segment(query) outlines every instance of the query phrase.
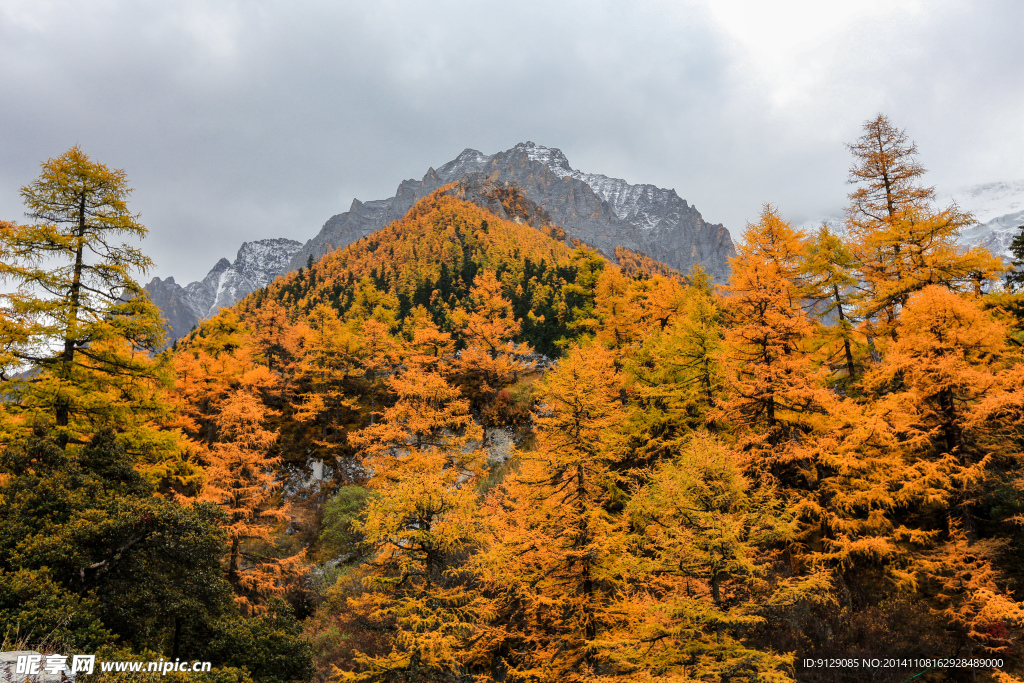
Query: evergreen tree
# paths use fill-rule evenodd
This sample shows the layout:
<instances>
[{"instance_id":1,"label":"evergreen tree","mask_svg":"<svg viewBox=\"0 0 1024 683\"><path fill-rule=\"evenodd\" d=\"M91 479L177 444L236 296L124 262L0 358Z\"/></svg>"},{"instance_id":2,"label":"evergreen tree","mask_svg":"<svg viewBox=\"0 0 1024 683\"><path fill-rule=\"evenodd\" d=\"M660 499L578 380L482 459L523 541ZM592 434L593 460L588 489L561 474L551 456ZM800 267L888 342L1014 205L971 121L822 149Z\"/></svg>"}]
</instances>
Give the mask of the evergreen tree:
<instances>
[{"instance_id":1,"label":"evergreen tree","mask_svg":"<svg viewBox=\"0 0 1024 683\"><path fill-rule=\"evenodd\" d=\"M212 504L183 505L166 498L154 497L152 488L134 469L132 460L109 431L102 431L73 456L50 438L32 437L24 444L5 447L0 454L0 630L7 638L18 634L34 644L50 637L69 648L91 650L118 639L136 649L151 648L176 657L185 645L231 608L230 588L224 580L217 559L225 537L218 526L223 517Z\"/></svg>"},{"instance_id":2,"label":"evergreen tree","mask_svg":"<svg viewBox=\"0 0 1024 683\"><path fill-rule=\"evenodd\" d=\"M1014 238L1010 246L1010 251L1013 256L1010 266L1011 268L1005 277L1005 281L1006 287L1012 291L1024 287L1024 225L1018 227L1018 233Z\"/></svg>"}]
</instances>

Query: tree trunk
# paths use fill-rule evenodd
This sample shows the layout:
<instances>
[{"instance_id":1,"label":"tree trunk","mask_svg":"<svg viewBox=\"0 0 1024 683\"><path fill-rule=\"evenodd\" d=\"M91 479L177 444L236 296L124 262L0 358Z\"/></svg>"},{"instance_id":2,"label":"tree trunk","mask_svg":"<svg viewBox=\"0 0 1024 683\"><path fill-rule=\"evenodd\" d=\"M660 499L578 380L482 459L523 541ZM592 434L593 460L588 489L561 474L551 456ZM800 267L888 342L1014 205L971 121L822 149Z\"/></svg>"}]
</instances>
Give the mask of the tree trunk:
<instances>
[{"instance_id":1,"label":"tree trunk","mask_svg":"<svg viewBox=\"0 0 1024 683\"><path fill-rule=\"evenodd\" d=\"M66 382L71 379L77 340L77 317L80 304L81 280L83 268L83 251L86 226L86 216L85 212L86 198L84 192L80 198L77 235L76 256L73 273L73 277L69 295L70 304L65 328L64 347L61 360L60 379ZM55 408L55 417L57 426L64 427L68 425L70 420L70 399L64 395L58 395ZM68 435L63 434L58 438L62 448L66 446L69 440Z\"/></svg>"},{"instance_id":2,"label":"tree trunk","mask_svg":"<svg viewBox=\"0 0 1024 683\"><path fill-rule=\"evenodd\" d=\"M850 341L847 337L844 336L844 346L848 372L851 379L855 376L855 366ZM833 284L833 289L836 302L838 315L842 327L846 320L842 305L838 285Z\"/></svg>"},{"instance_id":3,"label":"tree trunk","mask_svg":"<svg viewBox=\"0 0 1024 683\"><path fill-rule=\"evenodd\" d=\"M227 578L230 584L237 590L239 589L240 579L238 568L240 552L240 538L236 537L232 539L229 563L228 574Z\"/></svg>"}]
</instances>

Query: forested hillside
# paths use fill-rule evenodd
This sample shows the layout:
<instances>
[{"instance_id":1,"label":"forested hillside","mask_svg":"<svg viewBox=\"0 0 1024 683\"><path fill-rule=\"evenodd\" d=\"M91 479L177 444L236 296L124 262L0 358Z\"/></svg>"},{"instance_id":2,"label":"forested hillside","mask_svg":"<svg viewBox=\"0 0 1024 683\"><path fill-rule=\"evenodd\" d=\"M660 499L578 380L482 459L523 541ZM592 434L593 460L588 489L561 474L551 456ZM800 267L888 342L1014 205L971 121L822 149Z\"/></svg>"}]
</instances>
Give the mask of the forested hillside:
<instances>
[{"instance_id":1,"label":"forested hillside","mask_svg":"<svg viewBox=\"0 0 1024 683\"><path fill-rule=\"evenodd\" d=\"M739 242L728 286L715 288L700 267L684 277L638 253L618 254L619 266L566 238L513 187L490 188L504 219L446 186L421 200L402 219L257 291L158 355L159 323L124 264L146 266L141 253L108 253L94 271L60 270L44 297L23 293L5 297L3 439L0 473L0 623L9 645L215 661L213 680L468 681L1004 681L1024 680L1024 604L1017 600L1024 573L1024 300L1018 276L985 250L958 248L955 238L971 217L936 202L910 140L880 115L851 147L853 185L844 233L799 231L769 204ZM44 203L55 189L108 202L105 211L39 210L37 227L3 225L4 274L20 282L38 282L43 268L20 251L41 243L59 244L72 263L93 234L100 252L118 232L142 230L123 207L123 177L75 151L49 163L25 200Z\"/></svg>"}]
</instances>

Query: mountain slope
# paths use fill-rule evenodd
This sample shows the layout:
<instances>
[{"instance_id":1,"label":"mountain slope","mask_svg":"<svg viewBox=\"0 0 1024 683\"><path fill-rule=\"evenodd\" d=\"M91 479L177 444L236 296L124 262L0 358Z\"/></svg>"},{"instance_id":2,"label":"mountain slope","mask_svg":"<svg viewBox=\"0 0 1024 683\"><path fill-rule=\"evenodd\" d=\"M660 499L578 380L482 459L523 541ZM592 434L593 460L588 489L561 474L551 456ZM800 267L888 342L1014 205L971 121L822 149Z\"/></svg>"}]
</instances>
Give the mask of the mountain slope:
<instances>
[{"instance_id":1,"label":"mountain slope","mask_svg":"<svg viewBox=\"0 0 1024 683\"><path fill-rule=\"evenodd\" d=\"M466 182L442 188L419 201L404 217L344 248L329 253L310 267L293 271L238 304L243 319L257 320L267 301L276 301L294 318L300 318L324 302L344 316L370 316L404 320L416 306L425 306L437 326L458 336L459 328L453 321L454 312L462 307L479 271L495 272L523 327L517 341L527 341L539 351L552 356L560 353L556 340L575 336L574 320L590 316L597 276L608 264L607 260L587 249L570 250L559 227L545 225L544 212L516 189L486 181L476 184L472 175Z\"/></svg>"},{"instance_id":2,"label":"mountain slope","mask_svg":"<svg viewBox=\"0 0 1024 683\"><path fill-rule=\"evenodd\" d=\"M489 156L469 148L437 169L430 168L421 180L404 180L392 198L362 202L354 199L349 211L330 217L318 234L304 244L285 239L244 242L234 263L222 258L203 280L181 287L171 278L156 278L145 287L168 321L167 330L171 342L189 331L195 324L270 282L278 275L305 267L309 262L355 242L402 218L418 201L445 185L458 182L463 198L480 204L504 219L523 220L523 216L507 213L493 196L496 188L518 188L531 207L531 225L553 224L563 229L562 239L572 245L574 239L595 248L612 261L628 260L632 267L642 263L646 272L688 271L699 262L719 284L728 278L728 258L735 254L729 231L720 224L708 224L697 210L675 192L652 185L634 185L620 179L573 170L562 151L526 142Z\"/></svg>"},{"instance_id":3,"label":"mountain slope","mask_svg":"<svg viewBox=\"0 0 1024 683\"><path fill-rule=\"evenodd\" d=\"M989 183L969 187L950 194L948 199L954 201L962 208L974 214L979 223L965 230L961 235L961 242L971 246L983 246L1006 261L1011 259L1009 248L1021 225L1024 225L1024 180Z\"/></svg>"}]
</instances>

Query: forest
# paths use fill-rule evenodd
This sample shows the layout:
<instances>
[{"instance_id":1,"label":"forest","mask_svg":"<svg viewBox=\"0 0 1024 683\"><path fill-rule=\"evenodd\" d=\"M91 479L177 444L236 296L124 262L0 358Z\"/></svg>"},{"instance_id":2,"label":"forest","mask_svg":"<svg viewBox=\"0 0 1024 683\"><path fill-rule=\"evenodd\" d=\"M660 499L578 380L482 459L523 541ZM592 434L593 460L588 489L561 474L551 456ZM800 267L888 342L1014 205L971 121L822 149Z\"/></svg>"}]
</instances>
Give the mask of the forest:
<instances>
[{"instance_id":1,"label":"forest","mask_svg":"<svg viewBox=\"0 0 1024 683\"><path fill-rule=\"evenodd\" d=\"M850 194L843 225L798 230L770 203L738 239L728 284L716 286L700 268L681 274L637 252L598 253L545 222L514 186L493 195L515 220L504 220L445 186L387 227L276 280L167 346L158 311L134 278L154 265L133 243L147 231L128 207L127 174L92 160L78 147L42 164L40 177L21 189L30 222L0 222L0 388L0 650L96 654L112 659L212 661L211 673L169 673L170 679L217 683L360 682L663 682L1024 681L1024 349L1024 226L1014 242L1012 264L956 240L974 218L955 205L940 206L907 133L879 114L851 145ZM144 679L147 675L95 673L81 680Z\"/></svg>"}]
</instances>

